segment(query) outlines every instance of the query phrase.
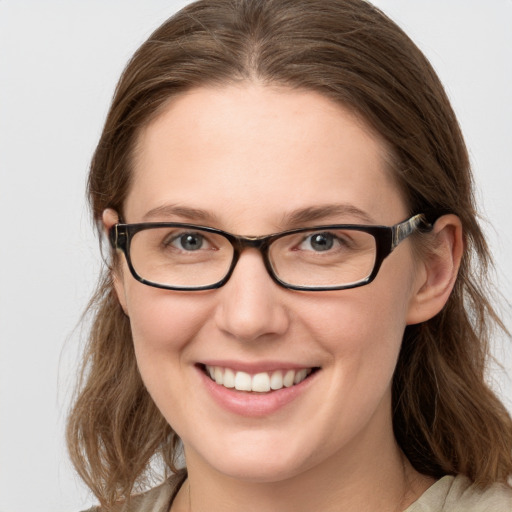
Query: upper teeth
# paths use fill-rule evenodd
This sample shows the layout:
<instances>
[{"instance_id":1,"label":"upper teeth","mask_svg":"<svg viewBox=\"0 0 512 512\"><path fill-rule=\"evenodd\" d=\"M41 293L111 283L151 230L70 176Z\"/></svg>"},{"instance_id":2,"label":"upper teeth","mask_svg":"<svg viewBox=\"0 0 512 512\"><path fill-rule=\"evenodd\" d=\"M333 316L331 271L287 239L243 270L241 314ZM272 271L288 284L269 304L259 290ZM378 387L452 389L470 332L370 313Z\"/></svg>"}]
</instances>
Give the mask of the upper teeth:
<instances>
[{"instance_id":1,"label":"upper teeth","mask_svg":"<svg viewBox=\"0 0 512 512\"><path fill-rule=\"evenodd\" d=\"M312 368L306 368L298 370L278 370L271 372L263 372L252 375L242 371L235 371L229 368L207 365L206 369L211 378L218 384L228 388L233 388L240 391L267 392L271 390L278 390L284 387L290 387L301 382L312 372Z\"/></svg>"}]
</instances>

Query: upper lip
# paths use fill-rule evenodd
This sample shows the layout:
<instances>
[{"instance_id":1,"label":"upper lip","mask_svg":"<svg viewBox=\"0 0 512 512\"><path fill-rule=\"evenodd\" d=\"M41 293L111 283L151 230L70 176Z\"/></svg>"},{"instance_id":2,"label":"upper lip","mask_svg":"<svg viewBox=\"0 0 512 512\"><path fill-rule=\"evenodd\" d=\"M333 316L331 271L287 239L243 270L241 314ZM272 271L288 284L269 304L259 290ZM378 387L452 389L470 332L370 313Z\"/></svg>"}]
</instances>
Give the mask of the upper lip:
<instances>
[{"instance_id":1,"label":"upper lip","mask_svg":"<svg viewBox=\"0 0 512 512\"><path fill-rule=\"evenodd\" d=\"M242 371L250 374L254 374L266 372L271 372L279 370L296 370L313 368L317 368L317 366L308 364L279 361L267 361L253 362L229 360L204 360L197 364L204 366L211 366L215 367L228 368L235 371Z\"/></svg>"}]
</instances>

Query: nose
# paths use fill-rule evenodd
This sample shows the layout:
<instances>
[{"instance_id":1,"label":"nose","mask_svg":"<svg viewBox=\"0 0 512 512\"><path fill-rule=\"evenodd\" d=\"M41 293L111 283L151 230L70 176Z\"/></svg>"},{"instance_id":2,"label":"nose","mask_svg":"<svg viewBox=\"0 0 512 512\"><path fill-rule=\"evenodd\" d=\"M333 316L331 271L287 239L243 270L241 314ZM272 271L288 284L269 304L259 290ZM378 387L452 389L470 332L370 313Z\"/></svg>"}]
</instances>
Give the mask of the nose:
<instances>
[{"instance_id":1,"label":"nose","mask_svg":"<svg viewBox=\"0 0 512 512\"><path fill-rule=\"evenodd\" d=\"M259 251L255 249L246 249L241 255L229 280L223 287L218 290L220 300L215 312L215 319L217 327L226 334L241 341L250 341L261 340L282 335L286 332L289 326L289 315L283 301L284 295L291 292L277 285L268 274Z\"/></svg>"}]
</instances>

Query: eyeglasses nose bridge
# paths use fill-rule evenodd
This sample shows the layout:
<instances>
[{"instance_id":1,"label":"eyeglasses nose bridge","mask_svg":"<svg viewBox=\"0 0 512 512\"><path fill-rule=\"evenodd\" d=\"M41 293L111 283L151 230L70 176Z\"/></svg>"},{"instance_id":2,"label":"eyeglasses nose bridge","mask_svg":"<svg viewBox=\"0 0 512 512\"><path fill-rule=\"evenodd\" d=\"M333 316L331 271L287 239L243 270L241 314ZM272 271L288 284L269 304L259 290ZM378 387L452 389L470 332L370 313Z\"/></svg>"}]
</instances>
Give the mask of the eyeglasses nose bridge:
<instances>
[{"instance_id":1,"label":"eyeglasses nose bridge","mask_svg":"<svg viewBox=\"0 0 512 512\"><path fill-rule=\"evenodd\" d=\"M276 282L276 278L269 259L268 250L270 244L274 237L271 235L269 236L233 236L231 240L234 251L231 267L225 282L229 279L234 271L242 252L246 249L255 249L260 253L266 270L269 276Z\"/></svg>"}]
</instances>

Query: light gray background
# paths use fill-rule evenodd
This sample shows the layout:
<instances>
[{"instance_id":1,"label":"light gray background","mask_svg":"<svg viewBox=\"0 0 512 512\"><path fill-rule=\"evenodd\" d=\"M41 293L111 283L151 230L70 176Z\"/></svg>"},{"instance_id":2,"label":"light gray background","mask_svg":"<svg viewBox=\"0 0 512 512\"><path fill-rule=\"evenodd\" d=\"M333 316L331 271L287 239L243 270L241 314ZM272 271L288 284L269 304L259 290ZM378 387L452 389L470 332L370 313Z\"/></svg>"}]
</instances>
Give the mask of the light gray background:
<instances>
[{"instance_id":1,"label":"light gray background","mask_svg":"<svg viewBox=\"0 0 512 512\"><path fill-rule=\"evenodd\" d=\"M19 512L36 509L42 512L78 511L94 501L76 477L68 461L63 441L63 428L79 352L80 332L77 323L94 285L100 261L83 195L88 163L99 135L116 80L130 55L155 27L186 1L140 0L0 0L0 512ZM377 4L402 25L433 62L451 97L469 145L481 202L505 297L512 297L512 231L510 224L512 177L512 0L376 0ZM490 378L512 411L512 383L502 370L495 368ZM495 351L510 376L512 369L510 342L502 340ZM512 328L510 308L504 312L508 326Z\"/></svg>"}]
</instances>

